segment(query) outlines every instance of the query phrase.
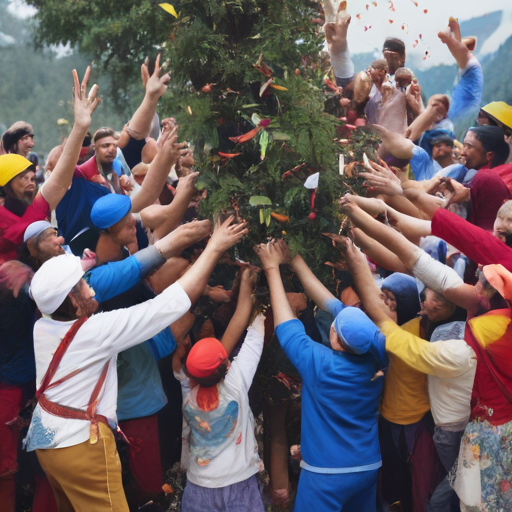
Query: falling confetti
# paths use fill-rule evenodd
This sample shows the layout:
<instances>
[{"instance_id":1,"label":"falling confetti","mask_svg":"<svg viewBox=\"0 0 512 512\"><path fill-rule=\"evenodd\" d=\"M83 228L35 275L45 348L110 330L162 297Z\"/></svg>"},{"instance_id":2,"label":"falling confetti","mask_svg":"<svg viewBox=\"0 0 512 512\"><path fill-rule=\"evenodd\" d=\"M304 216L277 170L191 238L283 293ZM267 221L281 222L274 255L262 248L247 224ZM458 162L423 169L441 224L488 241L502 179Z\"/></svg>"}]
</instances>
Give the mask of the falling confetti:
<instances>
[{"instance_id":1,"label":"falling confetti","mask_svg":"<svg viewBox=\"0 0 512 512\"><path fill-rule=\"evenodd\" d=\"M369 6L370 5L366 4L366 10L369 10Z\"/></svg>"},{"instance_id":2,"label":"falling confetti","mask_svg":"<svg viewBox=\"0 0 512 512\"><path fill-rule=\"evenodd\" d=\"M411 0L413 4L417 7L418 7L418 2L414 1L416 0Z\"/></svg>"},{"instance_id":3,"label":"falling confetti","mask_svg":"<svg viewBox=\"0 0 512 512\"><path fill-rule=\"evenodd\" d=\"M376 8L377 6L377 2L372 2L372 3Z\"/></svg>"},{"instance_id":4,"label":"falling confetti","mask_svg":"<svg viewBox=\"0 0 512 512\"><path fill-rule=\"evenodd\" d=\"M389 9L390 9L394 12L396 11L394 5L392 1L390 0L390 2Z\"/></svg>"},{"instance_id":5,"label":"falling confetti","mask_svg":"<svg viewBox=\"0 0 512 512\"><path fill-rule=\"evenodd\" d=\"M394 23L394 20L388 19L390 20L388 20L390 24Z\"/></svg>"},{"instance_id":6,"label":"falling confetti","mask_svg":"<svg viewBox=\"0 0 512 512\"><path fill-rule=\"evenodd\" d=\"M415 40L412 46L414 47L412 48L416 48L419 42L418 40Z\"/></svg>"},{"instance_id":7,"label":"falling confetti","mask_svg":"<svg viewBox=\"0 0 512 512\"><path fill-rule=\"evenodd\" d=\"M408 35L409 32L409 29L407 23L403 23L401 27L401 29L405 31Z\"/></svg>"},{"instance_id":8,"label":"falling confetti","mask_svg":"<svg viewBox=\"0 0 512 512\"><path fill-rule=\"evenodd\" d=\"M361 19L361 15L359 14L357 14L356 17L359 21Z\"/></svg>"},{"instance_id":9,"label":"falling confetti","mask_svg":"<svg viewBox=\"0 0 512 512\"><path fill-rule=\"evenodd\" d=\"M424 12L426 15L428 13L428 9L424 9L423 13Z\"/></svg>"}]
</instances>

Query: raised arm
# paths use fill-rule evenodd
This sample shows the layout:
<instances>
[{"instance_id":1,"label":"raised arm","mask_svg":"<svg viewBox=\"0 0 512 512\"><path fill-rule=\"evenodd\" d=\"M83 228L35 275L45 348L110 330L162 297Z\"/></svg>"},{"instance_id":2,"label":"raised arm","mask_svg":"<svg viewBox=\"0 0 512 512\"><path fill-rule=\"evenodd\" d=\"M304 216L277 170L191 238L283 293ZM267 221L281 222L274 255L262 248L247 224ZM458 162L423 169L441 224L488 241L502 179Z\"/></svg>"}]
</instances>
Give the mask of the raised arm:
<instances>
[{"instance_id":1,"label":"raised arm","mask_svg":"<svg viewBox=\"0 0 512 512\"><path fill-rule=\"evenodd\" d=\"M406 137L412 141L418 140L425 131L430 129L435 121L443 114L446 114L445 109L441 103L435 99L429 102L425 110L411 123L406 132Z\"/></svg>"},{"instance_id":2,"label":"raised arm","mask_svg":"<svg viewBox=\"0 0 512 512\"><path fill-rule=\"evenodd\" d=\"M363 254L361 253L350 239L343 237L345 244L345 255L348 267L353 279L356 290L366 313L375 324L380 327L383 322L391 320L388 314L389 310L381 297L381 293L372 275L367 262Z\"/></svg>"},{"instance_id":3,"label":"raised arm","mask_svg":"<svg viewBox=\"0 0 512 512\"><path fill-rule=\"evenodd\" d=\"M413 156L414 143L400 134L393 132L382 126L377 125L373 125L382 137L382 147L390 153L394 157L406 160L410 160Z\"/></svg>"},{"instance_id":4,"label":"raised arm","mask_svg":"<svg viewBox=\"0 0 512 512\"><path fill-rule=\"evenodd\" d=\"M274 318L274 326L276 327L281 324L290 320L296 319L287 297L282 281L279 269L279 266L289 261L289 252L285 243L281 241L277 242L272 242L265 244L260 244L255 247L255 251L262 263L263 269L265 273L270 290L272 311Z\"/></svg>"},{"instance_id":5,"label":"raised arm","mask_svg":"<svg viewBox=\"0 0 512 512\"><path fill-rule=\"evenodd\" d=\"M87 85L90 74L90 65L86 70L82 84L80 84L76 70L73 70L74 87L73 92L75 123L72 130L65 144L60 157L54 169L43 188L43 195L49 205L51 210L55 209L71 185L74 170L77 163L84 138L91 123L91 116L101 99L96 96L99 87L95 84L87 95Z\"/></svg>"},{"instance_id":6,"label":"raised arm","mask_svg":"<svg viewBox=\"0 0 512 512\"><path fill-rule=\"evenodd\" d=\"M389 224L395 227L410 241L417 244L420 238L431 234L431 225L430 221L416 218L406 214L397 211L383 201L375 198L366 198L359 196L355 196L348 194L344 196L357 205L366 212L373 216L384 214Z\"/></svg>"},{"instance_id":7,"label":"raised arm","mask_svg":"<svg viewBox=\"0 0 512 512\"><path fill-rule=\"evenodd\" d=\"M231 319L221 340L222 344L226 350L229 356L247 327L250 319L253 308L252 294L257 275L257 268L246 267L241 270L241 279L237 305L236 309Z\"/></svg>"},{"instance_id":8,"label":"raised arm","mask_svg":"<svg viewBox=\"0 0 512 512\"><path fill-rule=\"evenodd\" d=\"M197 193L195 186L196 179L200 175L197 171L182 178L180 178L173 201L168 205L151 205L143 209L140 214L143 225L153 231L155 239L159 240L177 227L180 223L192 199Z\"/></svg>"},{"instance_id":9,"label":"raised arm","mask_svg":"<svg viewBox=\"0 0 512 512\"><path fill-rule=\"evenodd\" d=\"M160 53L156 59L153 75L149 76L148 65L148 59L146 59L141 68L142 81L145 86L146 92L143 101L132 117L129 123L128 133L133 138L137 140L142 140L148 137L156 110L159 99L164 94L167 89L167 85L170 80L169 74L167 73L160 77L161 70L160 63ZM119 147L124 148L128 142L128 137L123 137L119 142Z\"/></svg>"},{"instance_id":10,"label":"raised arm","mask_svg":"<svg viewBox=\"0 0 512 512\"><path fill-rule=\"evenodd\" d=\"M247 224L245 221L238 224L233 224L234 216L230 216L223 224L218 223L205 249L196 261L185 273L178 281L189 297L191 302L195 303L201 296L213 270L219 260L224 254L229 249L241 240L244 235L248 233Z\"/></svg>"},{"instance_id":11,"label":"raised arm","mask_svg":"<svg viewBox=\"0 0 512 512\"><path fill-rule=\"evenodd\" d=\"M327 289L313 273L302 257L298 254L291 260L290 264L293 271L299 279L308 297L315 302L320 309L330 312L328 305L329 301L337 300L335 296Z\"/></svg>"},{"instance_id":12,"label":"raised arm","mask_svg":"<svg viewBox=\"0 0 512 512\"><path fill-rule=\"evenodd\" d=\"M352 78L354 74L354 66L350 56L347 39L347 32L351 20L351 16L345 9L336 14L336 22L327 23L324 28L326 41L328 45L328 49L335 76L343 81L349 82Z\"/></svg>"},{"instance_id":13,"label":"raised arm","mask_svg":"<svg viewBox=\"0 0 512 512\"><path fill-rule=\"evenodd\" d=\"M454 270L433 259L427 254L409 241L394 229L379 222L374 219L347 198L342 203L343 210L355 225L400 257L406 268L410 271L428 287L442 294L449 300L475 314L480 305L480 299L475 287L465 284Z\"/></svg>"},{"instance_id":14,"label":"raised arm","mask_svg":"<svg viewBox=\"0 0 512 512\"><path fill-rule=\"evenodd\" d=\"M171 168L180 157L184 144L177 144L178 134L177 135L178 127L176 126L170 130L165 130L161 138L160 149L150 165L139 192L132 201L132 213L138 213L143 209L153 204L159 196L165 183Z\"/></svg>"},{"instance_id":15,"label":"raised arm","mask_svg":"<svg viewBox=\"0 0 512 512\"><path fill-rule=\"evenodd\" d=\"M364 233L363 231L357 228L352 228L350 231L350 237L358 247L362 250L364 254L381 267L392 272L410 273L398 256L378 242Z\"/></svg>"}]
</instances>

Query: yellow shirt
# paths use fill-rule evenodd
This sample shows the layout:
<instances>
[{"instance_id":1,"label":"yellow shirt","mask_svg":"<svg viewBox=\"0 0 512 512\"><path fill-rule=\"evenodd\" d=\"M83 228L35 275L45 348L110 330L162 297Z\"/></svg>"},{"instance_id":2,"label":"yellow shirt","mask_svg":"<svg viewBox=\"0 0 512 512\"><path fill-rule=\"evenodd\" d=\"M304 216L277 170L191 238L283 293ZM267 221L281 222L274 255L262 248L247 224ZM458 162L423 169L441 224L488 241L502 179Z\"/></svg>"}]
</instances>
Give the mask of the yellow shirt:
<instances>
[{"instance_id":1,"label":"yellow shirt","mask_svg":"<svg viewBox=\"0 0 512 512\"><path fill-rule=\"evenodd\" d=\"M430 409L430 405L428 393L428 376L414 369L392 353L388 351L389 365L385 378L383 395L380 408L381 415L388 421L402 425L412 424L420 420ZM394 322L383 322L379 327L381 331L386 337L386 346L393 341L395 337L405 335L404 331L420 337L420 318L415 318L398 328Z\"/></svg>"}]
</instances>

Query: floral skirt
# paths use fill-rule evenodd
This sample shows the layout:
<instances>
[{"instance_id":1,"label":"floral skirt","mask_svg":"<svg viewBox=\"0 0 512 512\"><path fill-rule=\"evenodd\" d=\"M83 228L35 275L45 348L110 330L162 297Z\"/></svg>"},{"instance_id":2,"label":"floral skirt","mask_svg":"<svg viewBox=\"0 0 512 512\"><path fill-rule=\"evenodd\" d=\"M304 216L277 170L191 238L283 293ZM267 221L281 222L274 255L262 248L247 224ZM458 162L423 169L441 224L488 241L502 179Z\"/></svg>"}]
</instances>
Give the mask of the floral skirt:
<instances>
[{"instance_id":1,"label":"floral skirt","mask_svg":"<svg viewBox=\"0 0 512 512\"><path fill-rule=\"evenodd\" d=\"M512 422L495 427L486 421L477 420L468 424L462 439L459 457L450 475L450 480L461 501L461 510L467 512L512 512Z\"/></svg>"}]
</instances>

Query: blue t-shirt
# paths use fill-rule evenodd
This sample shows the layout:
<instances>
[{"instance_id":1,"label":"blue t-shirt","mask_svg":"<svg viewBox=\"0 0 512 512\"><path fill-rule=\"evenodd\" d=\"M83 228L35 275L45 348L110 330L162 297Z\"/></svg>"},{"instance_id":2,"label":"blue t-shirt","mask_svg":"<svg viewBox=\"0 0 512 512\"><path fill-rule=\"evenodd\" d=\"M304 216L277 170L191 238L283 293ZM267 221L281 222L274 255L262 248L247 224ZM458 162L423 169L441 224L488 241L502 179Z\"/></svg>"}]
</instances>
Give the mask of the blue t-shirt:
<instances>
[{"instance_id":1,"label":"blue t-shirt","mask_svg":"<svg viewBox=\"0 0 512 512\"><path fill-rule=\"evenodd\" d=\"M96 293L95 298L100 304L107 301L116 296L127 291L140 281L141 277L141 271L139 263L133 255L121 261L112 262L89 269L83 277L89 285Z\"/></svg>"},{"instance_id":2,"label":"blue t-shirt","mask_svg":"<svg viewBox=\"0 0 512 512\"><path fill-rule=\"evenodd\" d=\"M482 101L483 87L484 81L482 68L477 59L472 57L464 70L459 70L459 80L453 91L448 114L448 118L454 123L457 137L461 140L464 133L478 115Z\"/></svg>"},{"instance_id":3,"label":"blue t-shirt","mask_svg":"<svg viewBox=\"0 0 512 512\"><path fill-rule=\"evenodd\" d=\"M432 178L442 167L434 160L430 156L427 151L420 147L415 145L413 148L413 157L409 162L416 181L423 181Z\"/></svg>"},{"instance_id":4,"label":"blue t-shirt","mask_svg":"<svg viewBox=\"0 0 512 512\"><path fill-rule=\"evenodd\" d=\"M468 169L461 164L452 164L442 169L435 174L438 176L449 177L460 183L465 184L470 184L474 177L476 176L477 170L473 169Z\"/></svg>"},{"instance_id":5,"label":"blue t-shirt","mask_svg":"<svg viewBox=\"0 0 512 512\"><path fill-rule=\"evenodd\" d=\"M281 323L276 328L276 334L285 352L302 377L302 413L301 417L302 439L301 449L305 470L322 473L334 473L366 471L378 468L381 464L377 422L379 401L383 386L383 378L371 380L378 369L377 361L369 354L357 355L336 351L314 342L306 334L302 323L296 319ZM333 311L344 307L340 300L331 304Z\"/></svg>"},{"instance_id":6,"label":"blue t-shirt","mask_svg":"<svg viewBox=\"0 0 512 512\"><path fill-rule=\"evenodd\" d=\"M36 307L35 302L29 297L27 284L20 290L17 299L10 293L0 302L0 382L8 385L17 386L27 383L35 379L36 375L34 351L33 331Z\"/></svg>"}]
</instances>

